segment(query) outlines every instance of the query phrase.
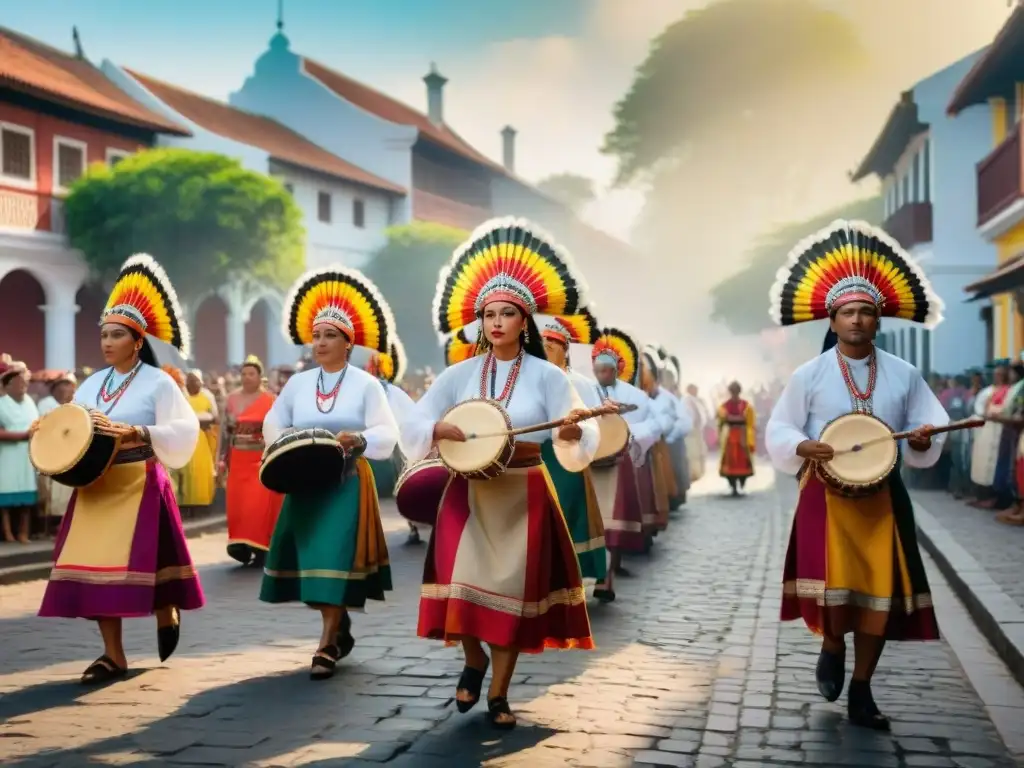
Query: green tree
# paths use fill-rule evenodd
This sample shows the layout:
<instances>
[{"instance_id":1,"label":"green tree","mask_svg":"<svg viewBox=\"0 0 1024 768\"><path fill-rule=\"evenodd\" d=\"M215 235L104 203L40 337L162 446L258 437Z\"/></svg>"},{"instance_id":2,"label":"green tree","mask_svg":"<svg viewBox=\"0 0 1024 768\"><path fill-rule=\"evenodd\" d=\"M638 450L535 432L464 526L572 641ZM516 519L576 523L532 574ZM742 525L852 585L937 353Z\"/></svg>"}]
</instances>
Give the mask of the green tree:
<instances>
[{"instance_id":1,"label":"green tree","mask_svg":"<svg viewBox=\"0 0 1024 768\"><path fill-rule=\"evenodd\" d=\"M580 175L569 173L562 173L550 176L537 183L536 187L544 193L566 205L569 209L578 214L583 207L596 198L593 181Z\"/></svg>"},{"instance_id":2,"label":"green tree","mask_svg":"<svg viewBox=\"0 0 1024 768\"><path fill-rule=\"evenodd\" d=\"M788 253L800 240L825 227L835 219L858 219L877 225L883 220L882 198L877 196L852 202L803 222L785 225L760 237L754 247L745 254L745 263L737 272L710 289L713 303L712 319L725 324L735 334L753 334L774 326L768 315L769 305L768 289L775 281L776 273L785 263Z\"/></svg>"},{"instance_id":3,"label":"green tree","mask_svg":"<svg viewBox=\"0 0 1024 768\"><path fill-rule=\"evenodd\" d=\"M283 288L300 274L304 263L304 234L301 211L279 181L244 168L238 160L218 154L179 149L164 148L145 151L124 159L112 168L97 163L73 185L65 204L70 243L81 252L99 279L110 279L124 260L134 253L148 252L162 264L183 300L188 300L211 286L221 284L239 273Z\"/></svg>"},{"instance_id":4,"label":"green tree","mask_svg":"<svg viewBox=\"0 0 1024 768\"><path fill-rule=\"evenodd\" d=\"M469 235L466 231L438 224L417 221L387 229L387 244L376 254L366 269L367 276L378 286L392 308L398 328L398 334L409 357L409 368L431 366L436 372L444 366L443 351L434 329L431 308L434 291L442 268L451 258L454 251Z\"/></svg>"}]
</instances>

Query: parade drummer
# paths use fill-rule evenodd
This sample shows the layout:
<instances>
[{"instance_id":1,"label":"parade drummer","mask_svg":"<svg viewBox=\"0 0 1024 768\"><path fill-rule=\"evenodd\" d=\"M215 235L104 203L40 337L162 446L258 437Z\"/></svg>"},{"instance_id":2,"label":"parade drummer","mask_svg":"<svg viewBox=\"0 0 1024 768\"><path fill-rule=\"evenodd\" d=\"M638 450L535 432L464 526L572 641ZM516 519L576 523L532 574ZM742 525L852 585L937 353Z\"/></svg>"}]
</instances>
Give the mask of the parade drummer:
<instances>
[{"instance_id":1,"label":"parade drummer","mask_svg":"<svg viewBox=\"0 0 1024 768\"><path fill-rule=\"evenodd\" d=\"M225 406L226 418L218 446L218 475L226 478L226 507L228 531L227 554L244 565L263 567L284 497L265 488L259 480L260 461L264 450L263 422L276 397L263 386L264 366L257 356L249 355L240 368L240 388L228 395Z\"/></svg>"},{"instance_id":2,"label":"parade drummer","mask_svg":"<svg viewBox=\"0 0 1024 768\"><path fill-rule=\"evenodd\" d=\"M766 428L766 448L776 468L802 478L785 567L781 619L802 619L813 632L824 637L816 671L818 689L829 702L839 699L845 682L846 634L854 634L854 667L848 694L848 714L851 722L877 730L889 730L889 720L881 714L873 698L870 683L886 641L936 640L939 634L925 570L918 547L912 506L897 465L879 491L852 499L823 484L813 464L833 459L833 448L816 440L829 422L850 413L872 414L895 431L914 430L900 452L903 463L920 469L934 465L940 456L944 435L929 438L929 425L946 425L947 414L914 366L874 346L881 317L893 317L933 326L941 320L942 303L933 292L918 264L885 234L862 222L838 221L794 249L771 292L772 317L780 326L827 318L838 344L796 370L775 406Z\"/></svg>"},{"instance_id":3,"label":"parade drummer","mask_svg":"<svg viewBox=\"0 0 1024 768\"><path fill-rule=\"evenodd\" d=\"M196 610L205 604L199 578L191 558L166 467L179 468L189 463L200 433L198 419L176 383L158 366L150 338L169 345L187 358L190 338L175 293L162 268L148 255L137 255L124 262L100 321L100 344L107 367L86 379L75 394L74 402L107 415L121 438L120 450L110 468L94 483L75 492L56 540L54 567L38 615L47 617L97 620L105 651L83 674L82 683L97 684L126 676L127 662L122 640L122 618L156 615L159 658L164 662L176 649L180 635L180 610Z\"/></svg>"},{"instance_id":4,"label":"parade drummer","mask_svg":"<svg viewBox=\"0 0 1024 768\"><path fill-rule=\"evenodd\" d=\"M742 391L741 385L734 380L727 386L730 397L718 407L717 419L720 436L721 453L719 469L720 476L728 480L732 497L739 496L747 481L754 473L754 458L756 447L756 414L752 405L740 396Z\"/></svg>"},{"instance_id":5,"label":"parade drummer","mask_svg":"<svg viewBox=\"0 0 1024 768\"><path fill-rule=\"evenodd\" d=\"M342 449L356 457L354 469L342 483L326 489L286 495L267 555L260 600L271 603L302 601L320 611L323 631L310 670L313 680L333 677L338 661L348 655L354 646L349 609L363 610L366 600L384 600L384 592L392 589L390 568L372 470L366 459L389 459L399 439L398 427L378 380L360 368L348 364L353 345L386 352L395 327L390 309L376 287L360 272L337 266L305 274L294 283L284 306L285 332L295 345L311 345L316 362L290 378L264 419L263 434L268 445L289 430L320 428L335 434Z\"/></svg>"},{"instance_id":6,"label":"parade drummer","mask_svg":"<svg viewBox=\"0 0 1024 768\"><path fill-rule=\"evenodd\" d=\"M412 411L415 403L405 390L399 384L405 375L406 359L404 348L398 338L394 336L389 353L371 353L364 369L379 380L385 392L388 403L399 425L405 416ZM372 462L379 495L382 488L392 489L405 464L400 447L396 448L389 460L381 462ZM422 543L418 527L411 521L407 521L409 528L408 545L416 545ZM386 481L386 485L382 484L382 479Z\"/></svg>"},{"instance_id":7,"label":"parade drummer","mask_svg":"<svg viewBox=\"0 0 1024 768\"><path fill-rule=\"evenodd\" d=\"M630 429L629 448L612 467L590 467L603 519L606 546L609 553L609 564L605 582L597 585L594 596L605 603L615 600L614 577L631 575L622 564L622 554L643 552L645 548L642 508L637 485L638 466L661 435L661 425L652 408L649 396L633 384L638 378L640 364L639 347L631 335L619 329L610 327L602 330L591 350L597 392L601 401L636 406L636 410L622 414Z\"/></svg>"},{"instance_id":8,"label":"parade drummer","mask_svg":"<svg viewBox=\"0 0 1024 768\"><path fill-rule=\"evenodd\" d=\"M562 467L555 455L552 439L548 438L541 446L541 456L554 484L558 500L573 540L583 579L604 582L607 574L607 560L602 515L589 467L581 472L571 472ZM571 317L557 317L547 320L540 333L548 360L566 372L585 408L598 408L601 404L593 380L571 369L569 362L570 344L592 344L598 333L595 320L588 312Z\"/></svg>"},{"instance_id":9,"label":"parade drummer","mask_svg":"<svg viewBox=\"0 0 1024 768\"><path fill-rule=\"evenodd\" d=\"M517 724L506 697L519 653L539 653L548 648L594 648L583 586L573 544L541 459L540 444L552 436L549 431L518 435L510 466L501 476L483 482L454 475L444 494L426 556L417 633L422 637L461 643L466 663L456 689L458 711L467 713L478 701L490 661L481 644L489 644L494 667L488 698L488 718L499 730L512 728ZM597 448L598 432L592 420L573 423L580 400L565 373L547 361L534 315L576 314L583 302L582 290L561 250L527 221L500 218L483 224L458 251L442 273L434 305L436 330L445 337L478 320L477 356L443 370L416 405L414 416L403 424L403 447L410 462L424 458L435 441L462 441L466 435L441 419L450 407L482 397L499 402L516 428L565 418L553 436L566 456L586 467Z\"/></svg>"}]
</instances>

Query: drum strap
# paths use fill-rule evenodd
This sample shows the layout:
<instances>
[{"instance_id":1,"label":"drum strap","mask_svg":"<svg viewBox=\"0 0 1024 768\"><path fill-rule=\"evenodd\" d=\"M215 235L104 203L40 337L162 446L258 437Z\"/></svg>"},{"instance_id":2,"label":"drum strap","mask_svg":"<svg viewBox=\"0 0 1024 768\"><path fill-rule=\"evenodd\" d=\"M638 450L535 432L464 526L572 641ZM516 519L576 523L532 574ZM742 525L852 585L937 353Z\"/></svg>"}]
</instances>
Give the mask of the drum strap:
<instances>
[{"instance_id":1,"label":"drum strap","mask_svg":"<svg viewBox=\"0 0 1024 768\"><path fill-rule=\"evenodd\" d=\"M156 456L151 446L145 445L121 451L116 455L112 463L115 465L133 463L150 460Z\"/></svg>"},{"instance_id":2,"label":"drum strap","mask_svg":"<svg viewBox=\"0 0 1024 768\"><path fill-rule=\"evenodd\" d=\"M542 465L541 445L537 443L521 442L516 442L513 454L508 464L508 468L513 469L526 468Z\"/></svg>"}]
</instances>

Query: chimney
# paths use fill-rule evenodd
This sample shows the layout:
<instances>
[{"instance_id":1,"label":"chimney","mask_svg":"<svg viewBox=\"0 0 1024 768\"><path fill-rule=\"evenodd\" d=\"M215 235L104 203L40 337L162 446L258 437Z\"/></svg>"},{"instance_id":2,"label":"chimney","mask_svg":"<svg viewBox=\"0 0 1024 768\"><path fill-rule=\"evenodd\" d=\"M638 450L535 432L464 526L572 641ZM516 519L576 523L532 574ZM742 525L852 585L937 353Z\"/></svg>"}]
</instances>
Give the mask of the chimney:
<instances>
[{"instance_id":1,"label":"chimney","mask_svg":"<svg viewBox=\"0 0 1024 768\"><path fill-rule=\"evenodd\" d=\"M440 126L444 124L443 111L443 88L448 79L444 77L437 71L436 64L432 62L430 72L423 79L427 86L428 108L428 117L433 124Z\"/></svg>"},{"instance_id":2,"label":"chimney","mask_svg":"<svg viewBox=\"0 0 1024 768\"><path fill-rule=\"evenodd\" d=\"M501 130L503 151L503 167L510 173L515 173L515 142L516 130L511 126L507 125Z\"/></svg>"}]
</instances>

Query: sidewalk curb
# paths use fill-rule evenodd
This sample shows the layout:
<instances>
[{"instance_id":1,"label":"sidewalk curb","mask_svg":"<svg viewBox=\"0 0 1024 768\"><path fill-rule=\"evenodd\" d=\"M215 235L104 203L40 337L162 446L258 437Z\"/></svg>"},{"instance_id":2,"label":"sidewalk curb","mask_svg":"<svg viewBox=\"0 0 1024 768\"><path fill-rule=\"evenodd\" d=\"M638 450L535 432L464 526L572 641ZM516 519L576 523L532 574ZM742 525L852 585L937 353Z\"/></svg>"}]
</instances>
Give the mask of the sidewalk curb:
<instances>
[{"instance_id":1,"label":"sidewalk curb","mask_svg":"<svg viewBox=\"0 0 1024 768\"><path fill-rule=\"evenodd\" d=\"M9 585L48 578L53 566L52 547L47 547L30 559L23 553L16 554L11 559L17 559L18 564L5 567L2 566L4 558L0 558L0 586ZM185 523L183 526L186 537L190 539L200 537L207 534L220 532L226 528L226 515L215 516Z\"/></svg>"},{"instance_id":2,"label":"sidewalk curb","mask_svg":"<svg viewBox=\"0 0 1024 768\"><path fill-rule=\"evenodd\" d=\"M1007 666L1018 683L1024 687L1024 610L995 583L976 559L956 542L955 538L923 507L915 499L914 510L920 544L930 555L957 596L963 603L982 634Z\"/></svg>"}]
</instances>

